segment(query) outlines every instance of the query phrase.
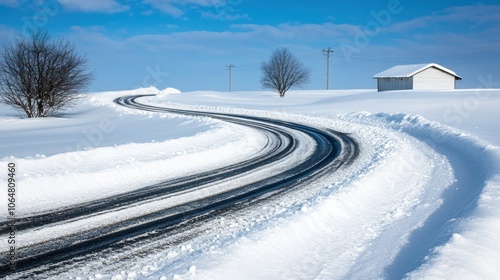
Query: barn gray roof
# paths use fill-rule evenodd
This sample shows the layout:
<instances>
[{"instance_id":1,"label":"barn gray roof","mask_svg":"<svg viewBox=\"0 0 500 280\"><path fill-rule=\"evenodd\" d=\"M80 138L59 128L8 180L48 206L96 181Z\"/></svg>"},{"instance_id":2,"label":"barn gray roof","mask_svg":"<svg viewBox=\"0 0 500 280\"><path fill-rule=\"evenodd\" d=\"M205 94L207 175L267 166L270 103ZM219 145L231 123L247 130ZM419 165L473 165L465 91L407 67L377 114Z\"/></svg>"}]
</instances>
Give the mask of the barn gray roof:
<instances>
[{"instance_id":1,"label":"barn gray roof","mask_svg":"<svg viewBox=\"0 0 500 280\"><path fill-rule=\"evenodd\" d=\"M461 80L461 77L454 72L442 66L435 63L430 63L426 64L420 64L402 65L398 65L381 72L375 75L374 78L405 78L410 77L416 74L429 68L434 67L449 74L455 76L456 80Z\"/></svg>"}]
</instances>

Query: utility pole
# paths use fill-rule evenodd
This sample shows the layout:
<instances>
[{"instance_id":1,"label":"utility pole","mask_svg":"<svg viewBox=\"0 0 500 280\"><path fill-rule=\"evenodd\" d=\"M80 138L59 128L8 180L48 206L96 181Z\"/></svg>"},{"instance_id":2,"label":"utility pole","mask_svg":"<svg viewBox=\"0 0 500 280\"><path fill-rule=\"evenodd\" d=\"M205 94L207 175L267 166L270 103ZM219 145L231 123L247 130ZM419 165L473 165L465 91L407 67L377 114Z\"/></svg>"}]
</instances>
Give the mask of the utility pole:
<instances>
[{"instance_id":1,"label":"utility pole","mask_svg":"<svg viewBox=\"0 0 500 280\"><path fill-rule=\"evenodd\" d=\"M331 53L335 52L329 46L328 49L324 50L326 49L321 50L325 53L326 53L327 60L327 64L326 79L326 89L329 90L329 68L330 53Z\"/></svg>"},{"instance_id":2,"label":"utility pole","mask_svg":"<svg viewBox=\"0 0 500 280\"><path fill-rule=\"evenodd\" d=\"M237 66L234 66L236 65L230 64L225 66L228 67L229 71L229 92L231 92L232 88L232 75L231 77L232 72L232 68Z\"/></svg>"}]
</instances>

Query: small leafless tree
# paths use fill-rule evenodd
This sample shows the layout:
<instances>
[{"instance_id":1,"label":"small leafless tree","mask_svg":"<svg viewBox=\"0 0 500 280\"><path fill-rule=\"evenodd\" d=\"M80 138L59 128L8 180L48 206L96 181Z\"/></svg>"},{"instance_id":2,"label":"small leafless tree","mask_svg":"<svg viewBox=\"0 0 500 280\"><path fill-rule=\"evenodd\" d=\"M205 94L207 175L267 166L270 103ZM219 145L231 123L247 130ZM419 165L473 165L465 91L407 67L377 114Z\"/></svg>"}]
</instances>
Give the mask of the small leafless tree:
<instances>
[{"instance_id":1,"label":"small leafless tree","mask_svg":"<svg viewBox=\"0 0 500 280\"><path fill-rule=\"evenodd\" d=\"M20 38L10 44L4 45L0 60L0 101L16 109L25 113L28 118L51 116L68 106L72 105L78 96L78 93L86 87L92 79L92 73L86 70L87 61L85 57L77 54L72 44L65 39L55 40L51 39L46 32L35 31L27 38Z\"/></svg>"},{"instance_id":2,"label":"small leafless tree","mask_svg":"<svg viewBox=\"0 0 500 280\"><path fill-rule=\"evenodd\" d=\"M303 65L288 49L282 47L274 50L269 61L262 63L261 68L262 74L261 81L262 87L278 91L281 97L284 97L286 92L292 87L296 86L300 87L309 81L310 74L310 70Z\"/></svg>"}]
</instances>

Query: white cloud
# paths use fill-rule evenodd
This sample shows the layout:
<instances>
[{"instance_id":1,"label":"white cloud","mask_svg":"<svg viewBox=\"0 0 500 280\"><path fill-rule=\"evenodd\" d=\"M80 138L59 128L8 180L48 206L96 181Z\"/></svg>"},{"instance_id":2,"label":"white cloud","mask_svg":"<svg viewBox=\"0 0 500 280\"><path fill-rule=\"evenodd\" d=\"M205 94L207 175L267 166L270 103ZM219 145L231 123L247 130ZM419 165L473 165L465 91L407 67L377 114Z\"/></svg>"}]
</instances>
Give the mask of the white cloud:
<instances>
[{"instance_id":1,"label":"white cloud","mask_svg":"<svg viewBox=\"0 0 500 280\"><path fill-rule=\"evenodd\" d=\"M430 15L417 18L402 22L390 24L384 31L399 33L406 32L422 28L428 28L433 25L445 23L467 25L496 24L500 22L500 5L488 5L481 4L477 5L461 6L448 8L443 11Z\"/></svg>"},{"instance_id":2,"label":"white cloud","mask_svg":"<svg viewBox=\"0 0 500 280\"><path fill-rule=\"evenodd\" d=\"M232 29L247 31L251 36L255 36L274 39L290 39L304 41L319 41L330 40L348 36L353 36L357 30L357 26L346 24L335 24L331 23L317 24L295 24L285 23L277 26L250 24L237 24L231 25Z\"/></svg>"},{"instance_id":3,"label":"white cloud","mask_svg":"<svg viewBox=\"0 0 500 280\"><path fill-rule=\"evenodd\" d=\"M211 19L224 20L230 20L247 19L249 15L244 14L234 13L230 11L223 9L221 9L215 12L211 11L205 12L202 13L202 17Z\"/></svg>"},{"instance_id":4,"label":"white cloud","mask_svg":"<svg viewBox=\"0 0 500 280\"><path fill-rule=\"evenodd\" d=\"M0 0L0 6L6 6L15 8L19 7L20 3L19 2L21 1L15 0Z\"/></svg>"},{"instance_id":5,"label":"white cloud","mask_svg":"<svg viewBox=\"0 0 500 280\"><path fill-rule=\"evenodd\" d=\"M165 1L159 0L144 0L144 3L149 4L156 9L162 12L170 15L175 17L179 17L183 15L184 12L182 10L175 6L175 1L171 1L169 0Z\"/></svg>"},{"instance_id":6,"label":"white cloud","mask_svg":"<svg viewBox=\"0 0 500 280\"><path fill-rule=\"evenodd\" d=\"M477 5L463 6L457 7L453 7L446 10L447 13L440 18L444 21L453 22L471 22L479 24L490 23L496 23L500 22L500 16L499 18L500 10L500 5L489 5L479 4Z\"/></svg>"},{"instance_id":7,"label":"white cloud","mask_svg":"<svg viewBox=\"0 0 500 280\"><path fill-rule=\"evenodd\" d=\"M436 18L431 16L424 16L426 17L422 17L409 20L402 22L391 24L386 28L385 27L385 31L399 33L401 33L413 30L420 28L424 28L436 20Z\"/></svg>"},{"instance_id":8,"label":"white cloud","mask_svg":"<svg viewBox=\"0 0 500 280\"><path fill-rule=\"evenodd\" d=\"M126 5L123 5L114 0L84 0L86 1L80 0L57 0L65 9L73 11L84 12L91 12L110 13L114 13L126 11L130 9L130 7Z\"/></svg>"},{"instance_id":9,"label":"white cloud","mask_svg":"<svg viewBox=\"0 0 500 280\"><path fill-rule=\"evenodd\" d=\"M74 33L78 33L77 38L91 38L90 42L103 42L105 46L121 47L126 48L133 47L139 49L146 49L150 52L155 53L160 53L170 49L180 49L184 50L193 49L211 49L212 51L226 49L222 46L244 47L262 49L278 45L296 44L308 46L312 44L323 43L334 44L338 38L352 36L356 26L341 24L323 23L325 24L282 24L277 26L250 24L232 24L230 30L217 32L204 30L190 31L169 32L164 34L145 34L125 36L120 39L108 37L100 30L85 28L74 29Z\"/></svg>"},{"instance_id":10,"label":"white cloud","mask_svg":"<svg viewBox=\"0 0 500 280\"><path fill-rule=\"evenodd\" d=\"M166 14L176 17L180 17L184 14L186 9L213 8L217 11L202 12L202 16L221 19L230 19L230 20L243 17L242 15L233 15L234 10L235 12L234 6L238 4L231 3L235 1L225 0L143 0L143 3L151 5L154 8Z\"/></svg>"}]
</instances>

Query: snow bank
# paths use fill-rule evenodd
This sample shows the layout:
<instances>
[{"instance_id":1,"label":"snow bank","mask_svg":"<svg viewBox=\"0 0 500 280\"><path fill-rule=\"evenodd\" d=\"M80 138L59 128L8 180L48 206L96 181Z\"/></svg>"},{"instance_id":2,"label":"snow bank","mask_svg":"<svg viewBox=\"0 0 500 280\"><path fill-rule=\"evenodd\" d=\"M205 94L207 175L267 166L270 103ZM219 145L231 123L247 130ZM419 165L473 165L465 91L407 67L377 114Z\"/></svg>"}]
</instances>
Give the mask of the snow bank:
<instances>
[{"instance_id":1,"label":"snow bank","mask_svg":"<svg viewBox=\"0 0 500 280\"><path fill-rule=\"evenodd\" d=\"M489 144L472 136L437 123L427 121L421 117L401 114L396 115L378 114L377 116L388 122L393 128L401 130L425 142L436 150L449 158L454 169L456 181L452 187L452 191L443 195L444 205L434 215L433 223L439 222L443 223L441 230L435 230L434 235L437 244L430 244L425 247L433 252L429 255L422 255L422 266L409 274L409 278L416 279L442 279L446 278L461 279L492 279L500 275L500 268L497 261L500 257L500 243L494 240L500 235L500 148ZM416 250L412 250L413 256Z\"/></svg>"},{"instance_id":2,"label":"snow bank","mask_svg":"<svg viewBox=\"0 0 500 280\"><path fill-rule=\"evenodd\" d=\"M362 146L361 161L344 173L350 178L335 177L336 184L328 186L329 192L322 192L320 197L300 195L306 202L284 217L277 224L271 223L265 230L244 236L221 253L195 263L198 269L195 279L369 279L382 275L385 266L393 259L412 231L440 205L440 201L433 199L452 183L451 168L444 158L435 153L428 147L397 132L382 130L371 123L363 123L353 119L346 123L332 120L336 127L346 129L348 133L356 131ZM325 119L315 119L315 123L328 123ZM366 141L371 141L370 145L378 148L374 150L366 146ZM371 163L365 162L368 157Z\"/></svg>"},{"instance_id":3,"label":"snow bank","mask_svg":"<svg viewBox=\"0 0 500 280\"><path fill-rule=\"evenodd\" d=\"M204 118L185 117L134 110L113 104L115 97L136 94L158 94L147 99L149 103L188 109L208 110L277 118L350 133L361 145L361 154L354 163L310 185L252 208L228 216L216 217L197 231L204 233L179 245L157 243L137 246L132 253L114 256L112 263L104 263L99 259L64 272L67 277L131 279L399 279L496 279L500 273L500 241L500 124L498 120L500 90L477 90L405 92L343 91L292 91L283 99L270 92L196 92L181 94L175 89L160 90L151 87L137 90L93 94L62 119L20 120L1 107L0 166L15 160L20 167L19 180L20 213L27 214L123 191L171 176L187 174L237 161L257 153L265 140L254 131ZM103 120L111 120L114 130L102 136L94 131ZM99 140L97 145L81 145L82 149L65 150L66 143L76 143L83 140ZM86 160L68 167L66 158L77 154ZM0 184L5 185L5 178L0 176ZM6 202L5 192L0 197Z\"/></svg>"},{"instance_id":4,"label":"snow bank","mask_svg":"<svg viewBox=\"0 0 500 280\"><path fill-rule=\"evenodd\" d=\"M133 190L160 181L234 163L255 155L267 141L263 136L251 129L206 118L181 116L128 109L114 104L113 100L119 96L137 94L149 94L157 91L154 87L129 91L92 94L79 102L82 102L62 118L30 119L10 119L0 126L0 164L5 166L10 162L15 162L19 169L18 178L22 183L17 192L19 196L19 207L17 214L21 216L75 204ZM1 192L0 199L6 200L7 192ZM0 185L5 183L6 177L0 177ZM0 217L6 217L6 211Z\"/></svg>"},{"instance_id":5,"label":"snow bank","mask_svg":"<svg viewBox=\"0 0 500 280\"><path fill-rule=\"evenodd\" d=\"M174 88L169 87L164 89L160 91L159 90L158 96L163 96L171 94L179 94L182 92L180 91L179 90Z\"/></svg>"},{"instance_id":6,"label":"snow bank","mask_svg":"<svg viewBox=\"0 0 500 280\"><path fill-rule=\"evenodd\" d=\"M452 275L457 279L483 278L495 278L500 272L495 260L500 258L499 242L493 241L499 232L500 212L498 201L500 197L499 189L500 159L498 148L461 131L424 118L418 115L395 113L349 113L310 121L307 116L293 117L283 112L261 112L250 109L236 109L229 107L217 107L173 104L167 100L168 105L182 108L247 114L297 120L317 125L325 124L329 118L330 126L356 135L372 145L378 142L370 137L367 129L352 124L379 127L389 134L399 131L416 139L417 143L407 139L397 146L404 146L407 141L414 143L413 149L401 152L402 158L385 159L380 162L387 169L356 175L361 178L347 187L354 193L343 198L338 192L329 196L330 202L324 202L312 207L306 206L289 222L279 221L280 229L271 228L252 235L245 235L235 244L222 251L221 260L204 259L199 262L194 262L198 269L197 279L230 279L235 277L242 279L269 278L275 279L304 278L326 279L349 278L380 278L396 279L405 277L442 279ZM390 202L392 195L376 192L377 186L385 191L404 190L410 194L416 190L408 176L412 179L424 170L430 167L429 174L415 181L421 191L417 196L402 199L407 210L401 206L390 211L386 210L384 218L371 216L374 209L380 209L377 203ZM351 219L344 228L338 217L318 213L335 213L345 218L353 211L370 211ZM376 219L379 227L363 222ZM414 149L427 152L427 156L418 153ZM353 189L360 185L360 193L355 193ZM424 158L435 158L425 164ZM344 237L338 235L339 230L346 233ZM363 196L374 195L364 201ZM390 205L399 205L396 199ZM333 240L342 240L341 245ZM342 122L350 123L346 127ZM408 166L408 159L413 165Z\"/></svg>"}]
</instances>

